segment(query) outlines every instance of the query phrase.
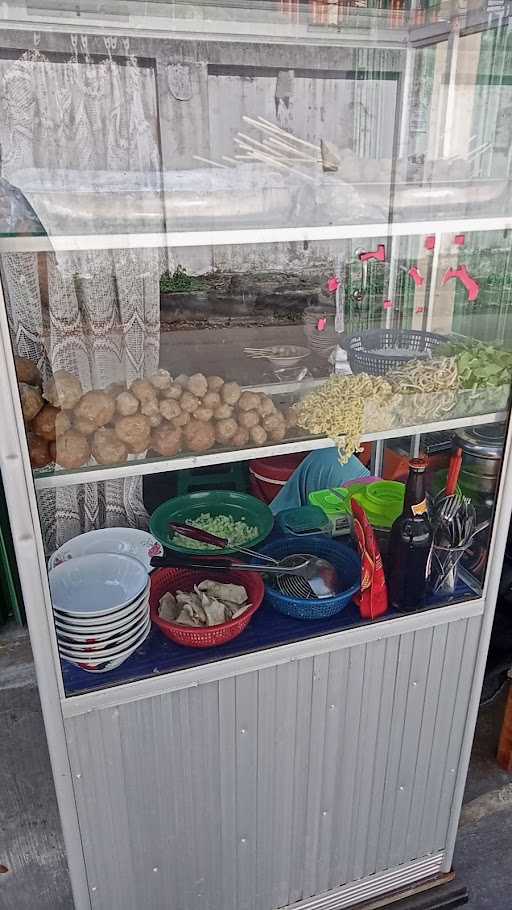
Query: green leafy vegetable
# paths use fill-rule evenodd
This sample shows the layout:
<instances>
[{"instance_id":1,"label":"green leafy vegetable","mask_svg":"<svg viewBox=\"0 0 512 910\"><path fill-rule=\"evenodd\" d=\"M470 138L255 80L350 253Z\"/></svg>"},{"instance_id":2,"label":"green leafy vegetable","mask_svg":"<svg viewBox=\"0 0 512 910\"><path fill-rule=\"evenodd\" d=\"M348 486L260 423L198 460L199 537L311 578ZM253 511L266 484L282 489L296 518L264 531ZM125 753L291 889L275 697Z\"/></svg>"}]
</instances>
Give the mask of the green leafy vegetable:
<instances>
[{"instance_id":1,"label":"green leafy vegetable","mask_svg":"<svg viewBox=\"0 0 512 910\"><path fill-rule=\"evenodd\" d=\"M512 378L512 352L476 341L467 343L455 342L449 342L443 346L442 353L446 356L455 356L457 363L460 385L467 389L475 389L496 388L509 385Z\"/></svg>"}]
</instances>

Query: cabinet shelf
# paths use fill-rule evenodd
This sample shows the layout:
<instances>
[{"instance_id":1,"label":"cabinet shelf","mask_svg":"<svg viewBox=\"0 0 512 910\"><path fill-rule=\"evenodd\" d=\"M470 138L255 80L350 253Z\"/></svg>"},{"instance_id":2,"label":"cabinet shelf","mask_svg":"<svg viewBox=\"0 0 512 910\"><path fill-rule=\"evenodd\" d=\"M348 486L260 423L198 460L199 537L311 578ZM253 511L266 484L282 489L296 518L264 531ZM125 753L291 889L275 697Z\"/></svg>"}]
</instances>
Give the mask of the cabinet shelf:
<instances>
[{"instance_id":1,"label":"cabinet shelf","mask_svg":"<svg viewBox=\"0 0 512 910\"><path fill-rule=\"evenodd\" d=\"M234 450L225 449L198 455L186 455L170 458L156 458L149 460L134 460L122 465L106 466L88 465L78 469L51 474L33 473L36 490L57 488L91 482L95 482L174 471L224 463L244 461L252 459L333 447L333 441L325 437L307 437L300 439L294 439L281 443ZM398 426L383 431L364 433L361 438L361 442L368 442L398 438L486 424L504 422L508 416L506 411L499 411L482 415L454 418L407 426Z\"/></svg>"},{"instance_id":2,"label":"cabinet shelf","mask_svg":"<svg viewBox=\"0 0 512 910\"><path fill-rule=\"evenodd\" d=\"M494 218L426 219L415 221L366 223L362 224L259 228L238 228L217 230L107 234L0 237L0 254L36 252L81 252L99 250L195 247L295 242L307 242L407 236L419 236L431 233L455 233L484 231L503 231L512 229L512 214Z\"/></svg>"}]
</instances>

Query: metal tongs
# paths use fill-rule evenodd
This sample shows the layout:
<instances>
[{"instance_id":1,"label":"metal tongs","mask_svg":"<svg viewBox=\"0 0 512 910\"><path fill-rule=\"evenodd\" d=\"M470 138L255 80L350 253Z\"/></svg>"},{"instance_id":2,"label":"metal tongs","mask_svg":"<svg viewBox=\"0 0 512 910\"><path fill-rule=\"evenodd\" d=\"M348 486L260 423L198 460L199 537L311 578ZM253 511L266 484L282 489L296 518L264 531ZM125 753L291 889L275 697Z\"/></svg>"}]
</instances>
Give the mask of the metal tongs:
<instances>
[{"instance_id":1,"label":"metal tongs","mask_svg":"<svg viewBox=\"0 0 512 910\"><path fill-rule=\"evenodd\" d=\"M337 589L337 574L333 566L326 560L313 556L297 556L292 559L297 564L291 565L292 558L288 556L281 561L247 548L237 547L239 551L256 559L261 560L263 564L239 562L230 557L188 556L184 557L166 548L162 557L152 557L151 567L178 567L234 570L260 572L275 577L286 575L298 576L307 580L314 593L319 597L333 596ZM218 537L210 533L187 524L173 522L168 526L171 532L223 549L231 545L228 539Z\"/></svg>"}]
</instances>

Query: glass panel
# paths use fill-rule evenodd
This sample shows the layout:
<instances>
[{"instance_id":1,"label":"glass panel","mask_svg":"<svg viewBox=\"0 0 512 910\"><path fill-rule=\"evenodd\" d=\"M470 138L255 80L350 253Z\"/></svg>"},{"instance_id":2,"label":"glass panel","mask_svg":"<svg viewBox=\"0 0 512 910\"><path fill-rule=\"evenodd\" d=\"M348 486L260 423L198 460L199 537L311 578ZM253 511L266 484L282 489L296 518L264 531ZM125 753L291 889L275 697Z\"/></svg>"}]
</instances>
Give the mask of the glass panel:
<instances>
[{"instance_id":1,"label":"glass panel","mask_svg":"<svg viewBox=\"0 0 512 910\"><path fill-rule=\"evenodd\" d=\"M97 677L63 661L67 693L118 683L400 615L398 609L430 609L481 595L498 492L512 375L509 286L508 26L483 30L478 9L388 7L369 1L363 9L341 4L182 4L171 7L175 34L167 34L168 4L121 3L100 12L94 2L78 5L97 32L88 36L50 26L56 9L72 21L77 4L27 4L28 21L42 25L35 33L6 28L0 49L0 270L46 552L52 574L70 559L74 564L73 599L79 599L79 557L102 551L143 560L143 581L164 543L181 570L199 549L175 540L169 521L193 521L228 540L228 549L290 545L295 556L318 544L326 559L346 558L335 584L347 586L356 551L351 499L365 510L383 556L391 608L337 601L332 613L293 574L292 619L276 608L275 585L268 577L265 603L233 641L197 649L170 642L157 628L162 564L151 576L154 628L136 653ZM394 523L404 512L424 522L429 519L417 600L407 608L396 595L396 566L405 565ZM148 633L145 586L105 614L123 635ZM55 598L58 644L70 659L86 624L79 611L65 616L66 586ZM404 497L410 458L427 457L424 479L413 482L417 502ZM199 492L218 494L195 512L178 511L178 498ZM244 513L230 511L233 494L252 497ZM163 503L170 504L160 524L149 520ZM200 634L216 635L199 611ZM117 15L116 38L107 30Z\"/></svg>"}]
</instances>

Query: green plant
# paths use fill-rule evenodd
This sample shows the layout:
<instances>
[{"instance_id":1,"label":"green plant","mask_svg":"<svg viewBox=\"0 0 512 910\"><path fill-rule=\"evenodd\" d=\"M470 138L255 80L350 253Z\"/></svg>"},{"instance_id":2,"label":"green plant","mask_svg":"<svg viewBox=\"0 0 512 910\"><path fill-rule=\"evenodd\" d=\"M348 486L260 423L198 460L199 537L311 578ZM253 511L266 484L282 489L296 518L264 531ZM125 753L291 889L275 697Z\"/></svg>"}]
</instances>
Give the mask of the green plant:
<instances>
[{"instance_id":1,"label":"green plant","mask_svg":"<svg viewBox=\"0 0 512 910\"><path fill-rule=\"evenodd\" d=\"M200 290L203 288L202 282L193 276L188 275L185 268L178 265L172 273L167 269L160 277L160 293L169 293L190 292Z\"/></svg>"}]
</instances>

